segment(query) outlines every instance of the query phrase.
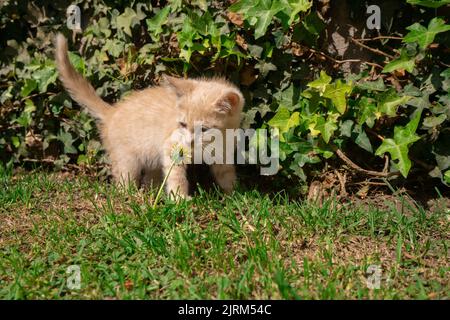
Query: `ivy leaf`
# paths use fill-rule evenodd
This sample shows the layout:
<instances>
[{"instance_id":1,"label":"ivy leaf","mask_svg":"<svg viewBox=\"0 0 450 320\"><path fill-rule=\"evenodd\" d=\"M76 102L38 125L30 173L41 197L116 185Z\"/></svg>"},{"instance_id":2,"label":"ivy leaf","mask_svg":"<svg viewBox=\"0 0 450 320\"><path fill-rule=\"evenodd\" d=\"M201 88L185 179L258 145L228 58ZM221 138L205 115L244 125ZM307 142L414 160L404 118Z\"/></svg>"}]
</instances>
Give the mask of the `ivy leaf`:
<instances>
[{"instance_id":1,"label":"ivy leaf","mask_svg":"<svg viewBox=\"0 0 450 320\"><path fill-rule=\"evenodd\" d=\"M408 156L409 146L421 138L415 133L417 129L421 116L421 112L416 112L416 114L412 120L404 127L396 126L394 129L394 137L384 139L382 143L375 153L377 156L381 156L386 153L390 153L393 160L397 160L396 165L402 175L406 178L408 174L411 167L411 162Z\"/></svg>"},{"instance_id":2,"label":"ivy leaf","mask_svg":"<svg viewBox=\"0 0 450 320\"><path fill-rule=\"evenodd\" d=\"M268 27L272 21L275 15L281 11L286 8L286 4L279 0L261 0L257 1L247 0L240 0L233 4L229 9L230 11L242 13L249 24L255 27L255 39L262 37L266 32Z\"/></svg>"},{"instance_id":3,"label":"ivy leaf","mask_svg":"<svg viewBox=\"0 0 450 320\"><path fill-rule=\"evenodd\" d=\"M22 88L20 93L21 97L26 97L37 88L37 82L33 79L26 79L24 84Z\"/></svg>"},{"instance_id":4,"label":"ivy leaf","mask_svg":"<svg viewBox=\"0 0 450 320\"><path fill-rule=\"evenodd\" d=\"M241 0L237 1L229 7L229 10L232 12L240 12L247 13L253 9L257 3L254 2L256 1L246 0Z\"/></svg>"},{"instance_id":5,"label":"ivy leaf","mask_svg":"<svg viewBox=\"0 0 450 320\"><path fill-rule=\"evenodd\" d=\"M309 10L310 9L312 5L312 1L308 0L288 0L287 3L290 8L290 11L288 25L291 25L297 17L300 12L305 12Z\"/></svg>"},{"instance_id":6,"label":"ivy leaf","mask_svg":"<svg viewBox=\"0 0 450 320\"><path fill-rule=\"evenodd\" d=\"M208 7L208 3L207 0L194 0L189 2L193 3L191 4L197 6L202 10L205 11L207 11Z\"/></svg>"},{"instance_id":7,"label":"ivy leaf","mask_svg":"<svg viewBox=\"0 0 450 320\"><path fill-rule=\"evenodd\" d=\"M47 90L48 85L55 83L58 76L58 74L54 66L46 66L36 71L32 74L32 77L36 82L41 93L46 92Z\"/></svg>"},{"instance_id":8,"label":"ivy leaf","mask_svg":"<svg viewBox=\"0 0 450 320\"><path fill-rule=\"evenodd\" d=\"M315 115L310 123L308 127L312 135L316 136L320 133L324 141L328 144L335 131L338 129L337 122L338 114L330 114L326 119L320 115Z\"/></svg>"},{"instance_id":9,"label":"ivy leaf","mask_svg":"<svg viewBox=\"0 0 450 320\"><path fill-rule=\"evenodd\" d=\"M299 166L297 164L294 159L294 161L290 164L289 169L291 169L293 173L303 181L307 181L307 177L303 169ZM295 159L295 156L294 157Z\"/></svg>"},{"instance_id":10,"label":"ivy leaf","mask_svg":"<svg viewBox=\"0 0 450 320\"><path fill-rule=\"evenodd\" d=\"M355 127L353 131L356 135L357 134L355 141L355 143L363 149L373 154L373 149L370 141L364 129L360 125Z\"/></svg>"},{"instance_id":11,"label":"ivy leaf","mask_svg":"<svg viewBox=\"0 0 450 320\"><path fill-rule=\"evenodd\" d=\"M14 147L18 148L20 146L21 142L20 143L20 138L16 136L12 136L14 137L11 137L11 140Z\"/></svg>"},{"instance_id":12,"label":"ivy leaf","mask_svg":"<svg viewBox=\"0 0 450 320\"><path fill-rule=\"evenodd\" d=\"M450 185L450 170L447 170L444 174L443 178L446 183Z\"/></svg>"},{"instance_id":13,"label":"ivy leaf","mask_svg":"<svg viewBox=\"0 0 450 320\"><path fill-rule=\"evenodd\" d=\"M319 90L319 91L322 96L330 82L331 84L332 79L325 71L321 71L320 73L320 77L317 79L307 84L307 85L309 88L313 88Z\"/></svg>"},{"instance_id":14,"label":"ivy leaf","mask_svg":"<svg viewBox=\"0 0 450 320\"><path fill-rule=\"evenodd\" d=\"M432 116L425 118L423 122L423 126L426 128L433 128L441 124L446 121L447 117L447 115L446 114L442 114L438 116Z\"/></svg>"},{"instance_id":15,"label":"ivy leaf","mask_svg":"<svg viewBox=\"0 0 450 320\"><path fill-rule=\"evenodd\" d=\"M197 34L191 24L190 19L186 18L184 21L182 29L177 35L179 45L181 49L180 56L180 57L184 58L186 62L189 62L193 51L192 47L194 46L194 39L196 38Z\"/></svg>"},{"instance_id":16,"label":"ivy leaf","mask_svg":"<svg viewBox=\"0 0 450 320\"><path fill-rule=\"evenodd\" d=\"M320 163L320 159L314 149L314 146L307 142L299 142L292 146L294 148L296 152L294 156L294 163L300 167L304 167L306 163L307 164L313 164Z\"/></svg>"},{"instance_id":17,"label":"ivy leaf","mask_svg":"<svg viewBox=\"0 0 450 320\"><path fill-rule=\"evenodd\" d=\"M242 122L242 128L250 128L252 124L256 123L256 122L255 118L257 113L259 113L262 119L268 112L272 111L271 110L269 106L265 104L261 104L245 112Z\"/></svg>"},{"instance_id":18,"label":"ivy leaf","mask_svg":"<svg viewBox=\"0 0 450 320\"><path fill-rule=\"evenodd\" d=\"M358 118L358 123L362 125L363 123L367 124L369 128L373 127L375 123L375 120L378 118L377 113L378 110L376 105L374 101L373 100L366 97L362 97L359 102L358 106L359 111Z\"/></svg>"},{"instance_id":19,"label":"ivy leaf","mask_svg":"<svg viewBox=\"0 0 450 320\"><path fill-rule=\"evenodd\" d=\"M299 107L299 88L296 88L292 83L288 88L282 91L281 90L275 93L274 96L276 99L279 105L288 108L291 112Z\"/></svg>"},{"instance_id":20,"label":"ivy leaf","mask_svg":"<svg viewBox=\"0 0 450 320\"><path fill-rule=\"evenodd\" d=\"M255 65L255 69L259 69L262 76L262 77L266 77L269 72L277 70L277 67L273 63L264 61L260 61Z\"/></svg>"},{"instance_id":21,"label":"ivy leaf","mask_svg":"<svg viewBox=\"0 0 450 320\"><path fill-rule=\"evenodd\" d=\"M298 26L294 27L294 32L292 36L292 40L296 42L308 44L306 45L311 46L315 46L322 32L326 27L325 22L319 16L315 11L310 12L301 22Z\"/></svg>"},{"instance_id":22,"label":"ivy leaf","mask_svg":"<svg viewBox=\"0 0 450 320\"><path fill-rule=\"evenodd\" d=\"M445 69L443 72L439 75L445 79L442 82L442 89L445 91L450 92L450 68Z\"/></svg>"},{"instance_id":23,"label":"ivy leaf","mask_svg":"<svg viewBox=\"0 0 450 320\"><path fill-rule=\"evenodd\" d=\"M426 49L434 40L436 35L440 33L445 32L450 30L450 25L446 25L444 20L436 17L431 20L427 28L418 23L416 23L406 29L410 31L404 38L402 42L408 43L417 42L422 49Z\"/></svg>"},{"instance_id":24,"label":"ivy leaf","mask_svg":"<svg viewBox=\"0 0 450 320\"><path fill-rule=\"evenodd\" d=\"M334 83L326 86L323 96L330 99L333 103L337 110L340 114L344 114L346 110L347 106L347 95L351 93L353 88L351 84L346 84L341 81L342 80L338 80Z\"/></svg>"},{"instance_id":25,"label":"ivy leaf","mask_svg":"<svg viewBox=\"0 0 450 320\"><path fill-rule=\"evenodd\" d=\"M103 48L107 53L116 58L120 56L123 52L125 47L125 43L117 39L112 39L114 40L108 39L107 39Z\"/></svg>"},{"instance_id":26,"label":"ivy leaf","mask_svg":"<svg viewBox=\"0 0 450 320\"><path fill-rule=\"evenodd\" d=\"M78 152L77 151L73 145L74 140L75 141L70 133L66 131L62 131L62 129L56 138L64 144L64 153L76 154Z\"/></svg>"},{"instance_id":27,"label":"ivy leaf","mask_svg":"<svg viewBox=\"0 0 450 320\"><path fill-rule=\"evenodd\" d=\"M356 84L359 89L371 91L385 91L386 89L386 87L382 78L380 78L376 81L364 81Z\"/></svg>"},{"instance_id":28,"label":"ivy leaf","mask_svg":"<svg viewBox=\"0 0 450 320\"><path fill-rule=\"evenodd\" d=\"M263 47L256 45L249 44L248 46L248 50L250 54L252 57L257 59L261 58L261 56L263 52Z\"/></svg>"},{"instance_id":29,"label":"ivy leaf","mask_svg":"<svg viewBox=\"0 0 450 320\"><path fill-rule=\"evenodd\" d=\"M300 116L299 112L295 112L291 114L289 110L288 109L284 107L280 107L278 111L275 115L268 123L271 127L278 128L280 133L280 141L284 141L283 134L284 133L288 132L290 128L298 126L300 123Z\"/></svg>"},{"instance_id":30,"label":"ivy leaf","mask_svg":"<svg viewBox=\"0 0 450 320\"><path fill-rule=\"evenodd\" d=\"M277 0L260 0L257 5L258 15L256 15L255 32L255 39L262 37L266 32L268 27L272 21L273 17L284 8L281 2Z\"/></svg>"},{"instance_id":31,"label":"ivy leaf","mask_svg":"<svg viewBox=\"0 0 450 320\"><path fill-rule=\"evenodd\" d=\"M381 95L380 100L378 103L378 111L383 114L385 114L391 117L396 116L398 107L407 103L411 98L410 96L400 96L393 90L391 90L385 93L386 94Z\"/></svg>"},{"instance_id":32,"label":"ivy leaf","mask_svg":"<svg viewBox=\"0 0 450 320\"><path fill-rule=\"evenodd\" d=\"M415 57L409 57L405 50L402 50L399 58L392 61L386 65L382 71L384 73L389 73L393 72L397 70L405 70L409 72L410 73L412 73L415 67Z\"/></svg>"},{"instance_id":33,"label":"ivy leaf","mask_svg":"<svg viewBox=\"0 0 450 320\"><path fill-rule=\"evenodd\" d=\"M156 37L160 35L163 31L162 27L167 21L168 16L170 12L171 8L170 6L166 6L158 12L155 16L151 18L146 20L147 26L148 31L151 32L152 35Z\"/></svg>"},{"instance_id":34,"label":"ivy leaf","mask_svg":"<svg viewBox=\"0 0 450 320\"><path fill-rule=\"evenodd\" d=\"M409 4L422 6L430 8L438 8L447 4L450 4L450 0L407 0L407 1Z\"/></svg>"},{"instance_id":35,"label":"ivy leaf","mask_svg":"<svg viewBox=\"0 0 450 320\"><path fill-rule=\"evenodd\" d=\"M444 131L440 135L438 139L432 146L432 152L435 157L436 162L438 167L440 171L442 171L450 169L450 134Z\"/></svg>"},{"instance_id":36,"label":"ivy leaf","mask_svg":"<svg viewBox=\"0 0 450 320\"><path fill-rule=\"evenodd\" d=\"M347 120L343 122L342 122L339 126L341 136L344 136L350 138L354 122L351 120Z\"/></svg>"},{"instance_id":37,"label":"ivy leaf","mask_svg":"<svg viewBox=\"0 0 450 320\"><path fill-rule=\"evenodd\" d=\"M442 75L440 76L447 78L445 79L450 78L450 68L445 69L440 75Z\"/></svg>"},{"instance_id":38,"label":"ivy leaf","mask_svg":"<svg viewBox=\"0 0 450 320\"><path fill-rule=\"evenodd\" d=\"M36 109L36 107L31 99L26 99L25 102L25 107L23 111L19 117L12 122L17 122L20 126L24 127L28 127L32 122L33 119L32 114Z\"/></svg>"},{"instance_id":39,"label":"ivy leaf","mask_svg":"<svg viewBox=\"0 0 450 320\"><path fill-rule=\"evenodd\" d=\"M419 97L415 97L408 101L407 104L413 106L418 109L422 110L427 109L430 107L429 94L423 93L423 95Z\"/></svg>"},{"instance_id":40,"label":"ivy leaf","mask_svg":"<svg viewBox=\"0 0 450 320\"><path fill-rule=\"evenodd\" d=\"M117 16L117 28L123 30L124 33L131 37L132 35L131 28L132 28L137 24L139 24L139 18L134 10L128 7L126 7L124 13L120 14L122 15Z\"/></svg>"}]
</instances>

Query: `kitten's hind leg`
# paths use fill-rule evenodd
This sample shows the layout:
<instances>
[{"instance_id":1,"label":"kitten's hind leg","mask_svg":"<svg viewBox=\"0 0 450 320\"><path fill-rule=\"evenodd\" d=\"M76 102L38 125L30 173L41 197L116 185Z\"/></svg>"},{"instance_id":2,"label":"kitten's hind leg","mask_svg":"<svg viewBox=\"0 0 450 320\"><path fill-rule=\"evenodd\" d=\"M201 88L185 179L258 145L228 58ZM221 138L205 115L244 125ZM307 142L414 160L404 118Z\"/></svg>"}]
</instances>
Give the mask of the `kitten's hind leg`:
<instances>
[{"instance_id":1,"label":"kitten's hind leg","mask_svg":"<svg viewBox=\"0 0 450 320\"><path fill-rule=\"evenodd\" d=\"M112 172L115 182L126 187L133 183L136 187L140 187L141 167L135 158L131 157L123 157L115 161L113 158L112 165Z\"/></svg>"},{"instance_id":2,"label":"kitten's hind leg","mask_svg":"<svg viewBox=\"0 0 450 320\"><path fill-rule=\"evenodd\" d=\"M216 181L223 190L227 193L231 193L234 188L236 181L236 174L234 165L230 164L215 164L211 165L211 171Z\"/></svg>"}]
</instances>

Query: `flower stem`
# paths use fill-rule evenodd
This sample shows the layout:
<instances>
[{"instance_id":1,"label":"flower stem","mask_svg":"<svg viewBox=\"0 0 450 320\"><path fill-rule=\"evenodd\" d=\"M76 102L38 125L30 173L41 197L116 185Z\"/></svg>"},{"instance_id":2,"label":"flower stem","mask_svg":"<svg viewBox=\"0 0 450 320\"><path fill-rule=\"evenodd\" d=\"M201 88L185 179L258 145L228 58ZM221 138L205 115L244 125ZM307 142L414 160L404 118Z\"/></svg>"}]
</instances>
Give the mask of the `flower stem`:
<instances>
[{"instance_id":1,"label":"flower stem","mask_svg":"<svg viewBox=\"0 0 450 320\"><path fill-rule=\"evenodd\" d=\"M173 160L172 163L167 173L164 178L162 183L155 198L153 205L153 209L156 209L156 207L158 203L167 180L175 164L175 163Z\"/></svg>"}]
</instances>

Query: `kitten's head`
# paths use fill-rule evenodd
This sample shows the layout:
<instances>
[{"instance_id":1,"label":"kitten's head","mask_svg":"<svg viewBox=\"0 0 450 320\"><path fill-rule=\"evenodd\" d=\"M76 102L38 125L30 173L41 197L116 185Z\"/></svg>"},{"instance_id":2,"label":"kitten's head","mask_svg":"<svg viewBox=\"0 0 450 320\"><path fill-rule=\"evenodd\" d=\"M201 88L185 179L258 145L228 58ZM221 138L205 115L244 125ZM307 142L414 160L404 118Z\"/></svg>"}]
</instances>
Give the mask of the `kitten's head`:
<instances>
[{"instance_id":1,"label":"kitten's head","mask_svg":"<svg viewBox=\"0 0 450 320\"><path fill-rule=\"evenodd\" d=\"M244 104L244 97L238 88L231 83L223 79L218 78L186 79L164 76L168 85L175 93L177 97L177 103L180 110L179 126L193 132L196 125L201 125L204 130L213 128L221 130L238 128L240 124L242 111Z\"/></svg>"}]
</instances>

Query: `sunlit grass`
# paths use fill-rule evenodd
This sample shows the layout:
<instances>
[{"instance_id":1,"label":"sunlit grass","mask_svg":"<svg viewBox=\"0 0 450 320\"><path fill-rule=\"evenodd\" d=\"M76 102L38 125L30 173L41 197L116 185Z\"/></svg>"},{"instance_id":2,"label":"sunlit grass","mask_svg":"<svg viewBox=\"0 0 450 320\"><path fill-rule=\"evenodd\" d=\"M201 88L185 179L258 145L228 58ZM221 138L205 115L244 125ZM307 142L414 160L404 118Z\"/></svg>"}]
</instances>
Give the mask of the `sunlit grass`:
<instances>
[{"instance_id":1,"label":"sunlit grass","mask_svg":"<svg viewBox=\"0 0 450 320\"><path fill-rule=\"evenodd\" d=\"M448 262L449 228L449 212L429 212L411 205L401 212L394 206L389 210L338 204L331 201L320 207L290 200L281 193L276 196L263 195L255 191L239 190L229 196L216 192L199 191L192 201L173 202L167 199L153 207L155 192L130 189L123 190L89 177L42 173L25 173L14 176L2 169L0 180L0 297L21 299L60 298L177 299L181 298L258 299L351 299L448 298L449 266ZM78 264L81 271L81 288L73 291L67 287L67 267ZM371 265L379 265L382 271L380 289L368 289L366 270Z\"/></svg>"}]
</instances>

